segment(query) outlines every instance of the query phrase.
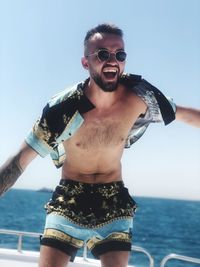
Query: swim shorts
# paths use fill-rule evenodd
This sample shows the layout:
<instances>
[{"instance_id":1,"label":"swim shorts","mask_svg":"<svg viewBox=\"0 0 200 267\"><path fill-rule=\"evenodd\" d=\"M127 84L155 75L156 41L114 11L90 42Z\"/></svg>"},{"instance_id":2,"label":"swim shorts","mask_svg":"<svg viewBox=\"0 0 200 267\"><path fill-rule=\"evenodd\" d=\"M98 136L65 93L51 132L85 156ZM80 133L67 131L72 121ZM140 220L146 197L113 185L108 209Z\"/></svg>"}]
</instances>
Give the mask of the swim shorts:
<instances>
[{"instance_id":1,"label":"swim shorts","mask_svg":"<svg viewBox=\"0 0 200 267\"><path fill-rule=\"evenodd\" d=\"M127 189L121 181L99 184L92 184L79 182L71 180L62 179L56 188L51 199L46 205L47 215L44 233L41 239L41 244L59 249L69 255L73 258L76 254L78 249L82 247L85 243L95 257L99 258L100 255L110 251L130 251L131 249L132 230L133 218L136 208L136 204L129 194Z\"/></svg>"}]
</instances>

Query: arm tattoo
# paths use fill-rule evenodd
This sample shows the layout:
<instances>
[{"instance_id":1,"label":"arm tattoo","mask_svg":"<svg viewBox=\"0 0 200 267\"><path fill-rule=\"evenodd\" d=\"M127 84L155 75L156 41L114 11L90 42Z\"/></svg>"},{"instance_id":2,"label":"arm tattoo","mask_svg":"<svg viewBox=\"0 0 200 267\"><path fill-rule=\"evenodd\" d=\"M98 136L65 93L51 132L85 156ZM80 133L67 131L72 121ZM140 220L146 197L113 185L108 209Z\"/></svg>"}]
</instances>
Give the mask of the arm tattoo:
<instances>
[{"instance_id":1,"label":"arm tattoo","mask_svg":"<svg viewBox=\"0 0 200 267\"><path fill-rule=\"evenodd\" d=\"M1 167L0 172L0 195L1 195L7 191L17 180L20 175L21 175L23 171L19 164L20 153L18 155L14 157L9 160Z\"/></svg>"}]
</instances>

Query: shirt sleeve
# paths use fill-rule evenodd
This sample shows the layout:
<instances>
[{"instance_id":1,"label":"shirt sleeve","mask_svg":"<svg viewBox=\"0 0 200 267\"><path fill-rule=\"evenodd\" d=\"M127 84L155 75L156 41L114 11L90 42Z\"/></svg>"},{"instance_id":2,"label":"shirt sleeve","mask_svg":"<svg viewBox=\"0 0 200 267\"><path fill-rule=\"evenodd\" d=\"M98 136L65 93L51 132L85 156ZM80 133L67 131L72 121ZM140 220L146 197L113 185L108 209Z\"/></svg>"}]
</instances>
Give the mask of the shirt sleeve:
<instances>
[{"instance_id":1,"label":"shirt sleeve","mask_svg":"<svg viewBox=\"0 0 200 267\"><path fill-rule=\"evenodd\" d=\"M166 97L169 102L171 105L173 109L174 113L176 113L176 105L173 99L174 98L168 97Z\"/></svg>"},{"instance_id":2,"label":"shirt sleeve","mask_svg":"<svg viewBox=\"0 0 200 267\"><path fill-rule=\"evenodd\" d=\"M42 115L35 123L32 128L28 135L26 136L25 140L27 144L31 147L42 157L44 157L52 152L56 144L55 140L55 136L52 132L49 126L48 119L50 111L50 108L48 103L43 110Z\"/></svg>"}]
</instances>

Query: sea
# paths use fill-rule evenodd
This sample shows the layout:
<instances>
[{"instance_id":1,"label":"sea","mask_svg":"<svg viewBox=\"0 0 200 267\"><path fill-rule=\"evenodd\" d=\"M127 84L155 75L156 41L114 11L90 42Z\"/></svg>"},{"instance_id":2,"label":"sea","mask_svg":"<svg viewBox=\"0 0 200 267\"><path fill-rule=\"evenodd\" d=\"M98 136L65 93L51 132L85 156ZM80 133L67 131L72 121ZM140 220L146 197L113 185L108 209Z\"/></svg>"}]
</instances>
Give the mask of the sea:
<instances>
[{"instance_id":1,"label":"sea","mask_svg":"<svg viewBox=\"0 0 200 267\"><path fill-rule=\"evenodd\" d=\"M155 267L159 267L163 257L171 253L197 258L200 258L200 201L193 201L143 197L133 197L138 206L133 225L133 245L142 247L148 251L153 257L155 262ZM6 229L42 233L45 220L45 215L44 205L51 197L51 192L15 189L10 189L0 200L0 229ZM130 258L130 264L139 267L149 266L148 258L143 253L137 252L132 252ZM16 248L17 240L16 236L9 236L5 234L0 234L0 248ZM23 237L23 249L32 250L39 250L39 238ZM168 267L196 267L200 265L176 260L171 260L165 265ZM82 254L81 250L78 255Z\"/></svg>"}]
</instances>

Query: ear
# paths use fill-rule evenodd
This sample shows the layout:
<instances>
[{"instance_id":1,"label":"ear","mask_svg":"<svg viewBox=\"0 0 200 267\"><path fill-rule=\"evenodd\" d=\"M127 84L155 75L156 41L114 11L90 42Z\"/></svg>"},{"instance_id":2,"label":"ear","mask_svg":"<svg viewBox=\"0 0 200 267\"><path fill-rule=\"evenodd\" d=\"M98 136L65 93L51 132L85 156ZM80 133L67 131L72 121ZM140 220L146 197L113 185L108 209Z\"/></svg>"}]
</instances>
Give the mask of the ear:
<instances>
[{"instance_id":1,"label":"ear","mask_svg":"<svg viewBox=\"0 0 200 267\"><path fill-rule=\"evenodd\" d=\"M82 57L81 60L82 66L86 69L88 70L88 61L86 57Z\"/></svg>"}]
</instances>

